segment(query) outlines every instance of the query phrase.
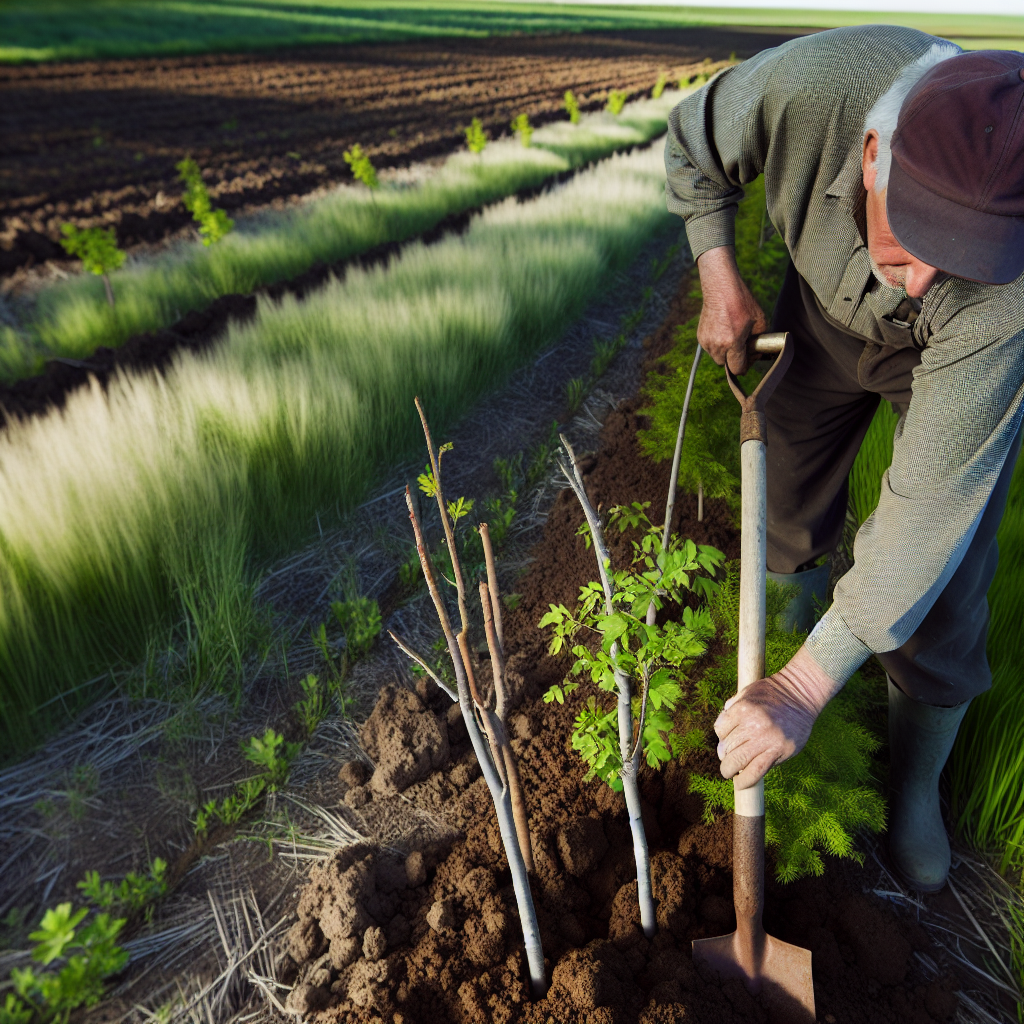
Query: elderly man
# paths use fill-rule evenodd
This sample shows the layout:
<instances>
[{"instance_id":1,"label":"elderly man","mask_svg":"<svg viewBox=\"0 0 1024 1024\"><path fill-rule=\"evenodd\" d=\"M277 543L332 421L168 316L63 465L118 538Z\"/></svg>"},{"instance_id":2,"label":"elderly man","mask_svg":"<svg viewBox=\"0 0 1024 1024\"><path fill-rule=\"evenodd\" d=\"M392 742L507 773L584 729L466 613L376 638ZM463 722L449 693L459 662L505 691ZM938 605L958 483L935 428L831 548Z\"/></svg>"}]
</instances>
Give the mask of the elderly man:
<instances>
[{"instance_id":1,"label":"elderly man","mask_svg":"<svg viewBox=\"0 0 1024 1024\"><path fill-rule=\"evenodd\" d=\"M774 579L800 586L806 610L810 590L823 591L821 561L841 538L847 503L847 476L880 399L900 414L891 466L883 479L880 503L856 536L854 567L837 583L833 604L785 669L731 699L717 722L722 774L744 788L802 748L821 709L868 656L877 655L889 677L891 861L908 885L933 892L945 885L951 854L939 807L938 780L969 702L992 684L985 654L988 613L986 594L997 563L996 535L1018 451L1024 388L1024 54L1002 51L970 53L914 30L881 25L831 30L786 43L724 72L673 110L666 150L668 206L684 218L705 298L697 338L716 361L742 373L748 365L748 338L769 324L738 273L733 249L735 208L744 184L764 173L769 215L793 258L775 310L773 327L795 335L795 360L768 406L768 567Z\"/></svg>"}]
</instances>

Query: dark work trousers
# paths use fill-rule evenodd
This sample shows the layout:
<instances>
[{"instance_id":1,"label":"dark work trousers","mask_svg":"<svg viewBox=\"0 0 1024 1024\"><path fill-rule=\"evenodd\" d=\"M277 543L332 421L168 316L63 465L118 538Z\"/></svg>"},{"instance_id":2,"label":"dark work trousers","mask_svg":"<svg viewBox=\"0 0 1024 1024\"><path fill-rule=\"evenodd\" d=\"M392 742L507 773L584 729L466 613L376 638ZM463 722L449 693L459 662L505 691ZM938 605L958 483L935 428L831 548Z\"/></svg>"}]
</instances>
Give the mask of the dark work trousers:
<instances>
[{"instance_id":1,"label":"dark work trousers","mask_svg":"<svg viewBox=\"0 0 1024 1024\"><path fill-rule=\"evenodd\" d=\"M912 370L921 361L908 327L895 320L879 323L888 345L855 334L825 314L809 286L790 265L776 306L772 329L794 334L795 359L767 405L767 568L788 574L834 549L842 537L848 498L848 475L880 400L890 401L905 416L911 397ZM997 567L997 536L1021 439L1019 430L1001 475L962 562L914 634L899 649L877 655L893 682L911 698L934 706L954 706L990 688L991 676L985 652L989 613L986 595Z\"/></svg>"}]
</instances>

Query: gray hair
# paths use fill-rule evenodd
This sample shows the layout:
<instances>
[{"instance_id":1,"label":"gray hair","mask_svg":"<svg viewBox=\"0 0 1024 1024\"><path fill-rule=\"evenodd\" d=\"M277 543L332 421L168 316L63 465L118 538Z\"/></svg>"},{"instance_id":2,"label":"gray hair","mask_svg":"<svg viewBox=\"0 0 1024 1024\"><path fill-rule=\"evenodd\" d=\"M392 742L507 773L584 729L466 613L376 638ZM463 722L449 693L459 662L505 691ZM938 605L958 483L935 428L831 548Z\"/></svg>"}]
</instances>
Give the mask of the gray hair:
<instances>
[{"instance_id":1,"label":"gray hair","mask_svg":"<svg viewBox=\"0 0 1024 1024\"><path fill-rule=\"evenodd\" d=\"M908 94L926 72L943 61L963 52L961 48L953 43L942 41L933 44L928 51L901 71L887 91L881 96L867 114L864 127L864 135L873 128L879 135L877 159L875 165L876 171L875 192L882 192L887 188L891 163L891 140L897 126L899 112Z\"/></svg>"}]
</instances>

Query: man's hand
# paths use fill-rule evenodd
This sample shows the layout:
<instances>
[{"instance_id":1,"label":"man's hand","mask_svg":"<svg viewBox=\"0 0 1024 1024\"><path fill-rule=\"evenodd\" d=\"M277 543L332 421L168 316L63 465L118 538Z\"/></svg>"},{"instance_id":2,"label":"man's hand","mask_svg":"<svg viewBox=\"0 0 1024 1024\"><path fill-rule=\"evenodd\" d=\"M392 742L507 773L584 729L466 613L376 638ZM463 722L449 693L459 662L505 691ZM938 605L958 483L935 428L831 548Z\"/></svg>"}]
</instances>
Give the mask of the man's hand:
<instances>
[{"instance_id":1,"label":"man's hand","mask_svg":"<svg viewBox=\"0 0 1024 1024\"><path fill-rule=\"evenodd\" d=\"M733 246L722 246L703 253L697 261L703 296L703 305L697 332L698 342L719 366L727 364L734 374L740 375L746 371L751 361L747 348L748 340L752 334L760 334L767 330L767 317L740 276Z\"/></svg>"},{"instance_id":2,"label":"man's hand","mask_svg":"<svg viewBox=\"0 0 1024 1024\"><path fill-rule=\"evenodd\" d=\"M772 676L753 683L728 701L715 723L715 730L720 740L717 748L723 778L734 778L738 788L745 789L756 784L770 768L795 755L804 747L814 722L826 704L842 686L824 673L805 648L801 647L784 669Z\"/></svg>"}]
</instances>

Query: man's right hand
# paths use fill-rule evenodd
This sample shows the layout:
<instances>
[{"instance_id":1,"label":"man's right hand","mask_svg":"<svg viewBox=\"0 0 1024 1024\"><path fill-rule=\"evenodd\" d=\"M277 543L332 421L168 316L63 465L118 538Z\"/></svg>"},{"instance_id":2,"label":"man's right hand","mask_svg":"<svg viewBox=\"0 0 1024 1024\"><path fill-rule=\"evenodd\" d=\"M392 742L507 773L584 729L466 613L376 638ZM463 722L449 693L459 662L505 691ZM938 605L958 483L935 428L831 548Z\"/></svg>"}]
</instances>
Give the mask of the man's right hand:
<instances>
[{"instance_id":1,"label":"man's right hand","mask_svg":"<svg viewBox=\"0 0 1024 1024\"><path fill-rule=\"evenodd\" d=\"M719 366L727 364L735 375L745 373L751 361L748 345L750 336L762 333L768 329L767 317L741 277L736 263L734 246L722 246L704 252L697 261L703 296L703 305L697 332L698 342Z\"/></svg>"}]
</instances>

